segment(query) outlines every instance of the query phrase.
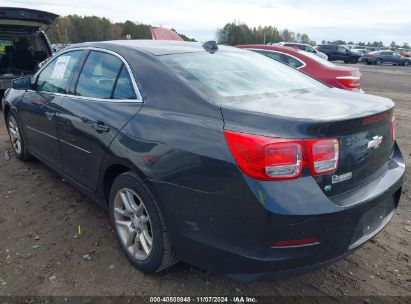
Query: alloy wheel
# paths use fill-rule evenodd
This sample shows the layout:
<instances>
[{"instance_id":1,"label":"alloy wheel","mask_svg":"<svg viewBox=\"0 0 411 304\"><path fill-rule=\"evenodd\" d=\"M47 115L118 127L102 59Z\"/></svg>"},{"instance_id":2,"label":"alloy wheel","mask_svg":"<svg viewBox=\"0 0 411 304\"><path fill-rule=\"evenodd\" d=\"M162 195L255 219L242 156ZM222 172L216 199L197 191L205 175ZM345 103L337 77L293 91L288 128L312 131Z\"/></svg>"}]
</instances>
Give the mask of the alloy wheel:
<instances>
[{"instance_id":1,"label":"alloy wheel","mask_svg":"<svg viewBox=\"0 0 411 304\"><path fill-rule=\"evenodd\" d=\"M132 190L128 188L122 188L117 193L114 200L114 216L115 226L119 235L123 245L132 256L138 260L143 261L149 257L152 251L153 241L153 232L150 217L144 204L140 197Z\"/></svg>"},{"instance_id":2,"label":"alloy wheel","mask_svg":"<svg viewBox=\"0 0 411 304\"><path fill-rule=\"evenodd\" d=\"M22 151L22 147L21 136L19 128L15 119L14 116L11 115L9 118L8 123L8 127L11 141L14 151L19 155L20 155Z\"/></svg>"}]
</instances>

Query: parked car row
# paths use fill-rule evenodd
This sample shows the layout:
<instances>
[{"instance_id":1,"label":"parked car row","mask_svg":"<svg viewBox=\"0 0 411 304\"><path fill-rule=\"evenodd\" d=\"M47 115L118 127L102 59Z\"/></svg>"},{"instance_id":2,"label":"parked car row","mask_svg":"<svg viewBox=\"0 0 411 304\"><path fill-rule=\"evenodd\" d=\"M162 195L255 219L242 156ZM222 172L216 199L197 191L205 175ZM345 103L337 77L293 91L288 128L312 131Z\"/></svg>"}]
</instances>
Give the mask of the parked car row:
<instances>
[{"instance_id":1,"label":"parked car row","mask_svg":"<svg viewBox=\"0 0 411 304\"><path fill-rule=\"evenodd\" d=\"M332 61L336 61L340 60L346 63L351 63L364 62L368 64L374 64L379 65L387 63L389 64L400 65L406 66L411 64L411 58L409 57L410 53L404 50L400 52L388 50L380 50L372 51L365 49L358 49L352 48L350 49L345 46L341 45L329 44L324 45L319 45L315 48L319 51L324 53L328 55L328 60Z\"/></svg>"},{"instance_id":2,"label":"parked car row","mask_svg":"<svg viewBox=\"0 0 411 304\"><path fill-rule=\"evenodd\" d=\"M360 84L361 75L358 68L346 67L338 66L310 52L302 51L303 50L277 45L240 45L236 47L251 50L288 65L303 72L320 81L332 87L355 91L361 91Z\"/></svg>"}]
</instances>

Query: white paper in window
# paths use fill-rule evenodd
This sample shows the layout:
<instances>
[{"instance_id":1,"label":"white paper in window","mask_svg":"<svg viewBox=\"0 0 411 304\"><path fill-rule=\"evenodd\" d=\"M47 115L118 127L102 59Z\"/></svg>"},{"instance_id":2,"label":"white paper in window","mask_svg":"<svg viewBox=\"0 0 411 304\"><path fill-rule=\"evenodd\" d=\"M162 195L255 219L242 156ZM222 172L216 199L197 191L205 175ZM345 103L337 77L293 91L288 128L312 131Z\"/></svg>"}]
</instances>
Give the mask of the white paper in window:
<instances>
[{"instance_id":1,"label":"white paper in window","mask_svg":"<svg viewBox=\"0 0 411 304\"><path fill-rule=\"evenodd\" d=\"M60 56L57 60L51 76L52 79L61 80L64 78L64 75L68 64L70 59L70 56Z\"/></svg>"}]
</instances>

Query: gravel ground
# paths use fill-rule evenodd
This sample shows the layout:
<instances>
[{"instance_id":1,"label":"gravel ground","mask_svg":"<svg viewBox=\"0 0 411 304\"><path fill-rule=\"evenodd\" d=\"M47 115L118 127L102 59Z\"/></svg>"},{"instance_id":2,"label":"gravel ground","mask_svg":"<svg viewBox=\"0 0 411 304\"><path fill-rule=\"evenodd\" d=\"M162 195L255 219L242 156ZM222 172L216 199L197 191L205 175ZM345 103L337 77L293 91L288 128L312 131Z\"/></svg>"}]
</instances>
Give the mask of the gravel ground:
<instances>
[{"instance_id":1,"label":"gravel ground","mask_svg":"<svg viewBox=\"0 0 411 304\"><path fill-rule=\"evenodd\" d=\"M24 163L19 161L10 153L6 155L11 149L3 120L0 121L0 296L11 295L27 296L52 295L70 296L75 295L147 295L232 295L265 296L287 295L298 296L326 296L333 300L342 295L354 295L365 297L376 295L411 296L411 230L411 204L410 171L408 171L399 209L389 225L377 236L353 254L327 268L289 279L242 284L219 274L212 273L181 263L164 272L154 275L146 275L132 268L118 247L105 212L64 180L38 161ZM408 166L411 167L411 67L377 66L360 65L363 76L363 89L368 93L388 97L396 101L397 125L397 137ZM81 237L75 237L79 224L81 228Z\"/></svg>"}]
</instances>

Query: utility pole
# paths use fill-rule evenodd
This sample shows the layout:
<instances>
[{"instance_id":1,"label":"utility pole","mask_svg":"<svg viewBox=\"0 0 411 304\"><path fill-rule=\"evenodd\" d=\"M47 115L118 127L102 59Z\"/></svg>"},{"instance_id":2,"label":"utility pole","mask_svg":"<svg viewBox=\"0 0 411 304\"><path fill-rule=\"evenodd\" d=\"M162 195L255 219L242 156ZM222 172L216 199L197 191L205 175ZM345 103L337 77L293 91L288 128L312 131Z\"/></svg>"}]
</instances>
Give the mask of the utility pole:
<instances>
[{"instance_id":1,"label":"utility pole","mask_svg":"<svg viewBox=\"0 0 411 304\"><path fill-rule=\"evenodd\" d=\"M56 23L56 27L58 36L59 38L59 42L62 43L62 40L60 32L58 23Z\"/></svg>"}]
</instances>

